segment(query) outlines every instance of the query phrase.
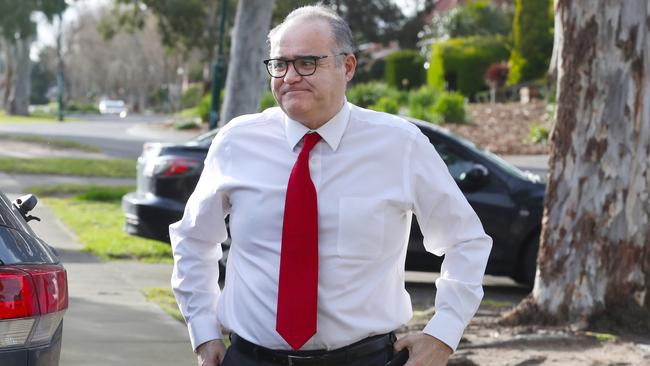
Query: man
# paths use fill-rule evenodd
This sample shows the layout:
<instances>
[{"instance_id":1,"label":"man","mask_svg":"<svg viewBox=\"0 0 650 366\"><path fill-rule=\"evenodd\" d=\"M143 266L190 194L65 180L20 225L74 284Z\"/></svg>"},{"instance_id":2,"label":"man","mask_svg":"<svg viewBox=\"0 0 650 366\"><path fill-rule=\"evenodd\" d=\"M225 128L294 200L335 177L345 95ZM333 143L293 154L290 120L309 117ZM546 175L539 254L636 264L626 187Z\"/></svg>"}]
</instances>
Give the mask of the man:
<instances>
[{"instance_id":1,"label":"man","mask_svg":"<svg viewBox=\"0 0 650 366\"><path fill-rule=\"evenodd\" d=\"M410 355L407 365L444 365L482 299L482 278L492 242L427 138L412 124L393 116L359 108L345 101L346 84L353 78L356 65L350 29L342 19L326 7L313 6L296 9L283 22L269 33L270 59L265 61L278 107L234 119L218 133L211 145L199 183L187 204L183 219L170 227L175 263L172 283L180 308L186 319L200 365L385 365L395 352L408 348ZM422 332L395 341L392 331L412 318L410 298L404 287L404 265L412 212L417 215L429 252L446 255L437 284L436 314ZM219 290L217 261L222 255L220 243L227 239L224 216L228 215L232 240L223 292ZM231 330L232 345L226 353L219 327Z\"/></svg>"}]
</instances>

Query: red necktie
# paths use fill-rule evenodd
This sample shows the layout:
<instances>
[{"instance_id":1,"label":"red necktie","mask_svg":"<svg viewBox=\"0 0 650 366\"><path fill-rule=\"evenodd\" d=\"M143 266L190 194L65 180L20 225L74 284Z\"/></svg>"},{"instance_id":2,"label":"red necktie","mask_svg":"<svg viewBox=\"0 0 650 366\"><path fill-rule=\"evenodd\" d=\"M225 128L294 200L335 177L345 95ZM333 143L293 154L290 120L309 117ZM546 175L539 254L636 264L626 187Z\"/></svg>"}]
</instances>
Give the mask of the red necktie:
<instances>
[{"instance_id":1,"label":"red necktie","mask_svg":"<svg viewBox=\"0 0 650 366\"><path fill-rule=\"evenodd\" d=\"M298 350L316 333L317 323L318 263L318 222L317 199L316 191L310 176L309 163L309 153L320 139L318 133L309 133L304 136L303 147L291 172L287 187L282 235L282 243L280 265L276 330L294 350Z\"/></svg>"}]
</instances>

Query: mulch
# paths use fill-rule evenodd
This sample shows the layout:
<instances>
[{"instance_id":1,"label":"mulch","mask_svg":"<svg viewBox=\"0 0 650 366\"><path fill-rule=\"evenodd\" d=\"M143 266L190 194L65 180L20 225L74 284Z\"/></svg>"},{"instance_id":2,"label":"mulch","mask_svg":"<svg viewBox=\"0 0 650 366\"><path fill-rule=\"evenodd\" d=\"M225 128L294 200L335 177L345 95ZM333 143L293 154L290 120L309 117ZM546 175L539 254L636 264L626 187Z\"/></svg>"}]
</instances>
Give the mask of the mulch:
<instances>
[{"instance_id":1,"label":"mulch","mask_svg":"<svg viewBox=\"0 0 650 366\"><path fill-rule=\"evenodd\" d=\"M479 146L494 153L504 155L532 155L549 153L549 145L541 143L532 143L527 140L533 123L551 128L553 114L544 101L534 100L527 104L514 103L480 104L468 104L468 110L471 122L465 125L453 124L443 124L442 127L446 128L454 133L467 139Z\"/></svg>"}]
</instances>

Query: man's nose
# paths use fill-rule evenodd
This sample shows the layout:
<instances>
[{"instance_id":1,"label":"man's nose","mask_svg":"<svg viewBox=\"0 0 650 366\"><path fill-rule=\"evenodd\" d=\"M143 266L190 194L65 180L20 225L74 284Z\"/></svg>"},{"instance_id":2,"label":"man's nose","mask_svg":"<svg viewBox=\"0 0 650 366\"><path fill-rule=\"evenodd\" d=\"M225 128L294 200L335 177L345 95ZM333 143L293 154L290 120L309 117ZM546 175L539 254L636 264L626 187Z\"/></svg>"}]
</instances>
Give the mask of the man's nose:
<instances>
[{"instance_id":1,"label":"man's nose","mask_svg":"<svg viewBox=\"0 0 650 366\"><path fill-rule=\"evenodd\" d=\"M295 65L293 62L289 62L287 66L287 72L283 78L285 83L293 83L299 81L302 77L296 70Z\"/></svg>"}]
</instances>

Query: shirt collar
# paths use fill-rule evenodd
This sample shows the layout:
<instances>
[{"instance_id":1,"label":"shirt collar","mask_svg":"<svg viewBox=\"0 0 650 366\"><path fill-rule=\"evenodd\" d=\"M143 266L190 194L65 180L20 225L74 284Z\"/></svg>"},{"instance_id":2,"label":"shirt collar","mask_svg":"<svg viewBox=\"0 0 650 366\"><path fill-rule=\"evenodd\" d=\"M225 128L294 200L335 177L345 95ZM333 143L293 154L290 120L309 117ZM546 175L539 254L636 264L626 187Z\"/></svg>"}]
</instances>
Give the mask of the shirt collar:
<instances>
[{"instance_id":1,"label":"shirt collar","mask_svg":"<svg viewBox=\"0 0 650 366\"><path fill-rule=\"evenodd\" d=\"M330 147L334 151L336 151L340 143L343 134L348 124L350 116L350 108L346 100L341 109L335 116L319 128L313 131L318 133L321 137ZM305 134L313 130L311 130L299 122L292 119L285 114L284 121L287 141L291 149L293 150Z\"/></svg>"}]
</instances>

